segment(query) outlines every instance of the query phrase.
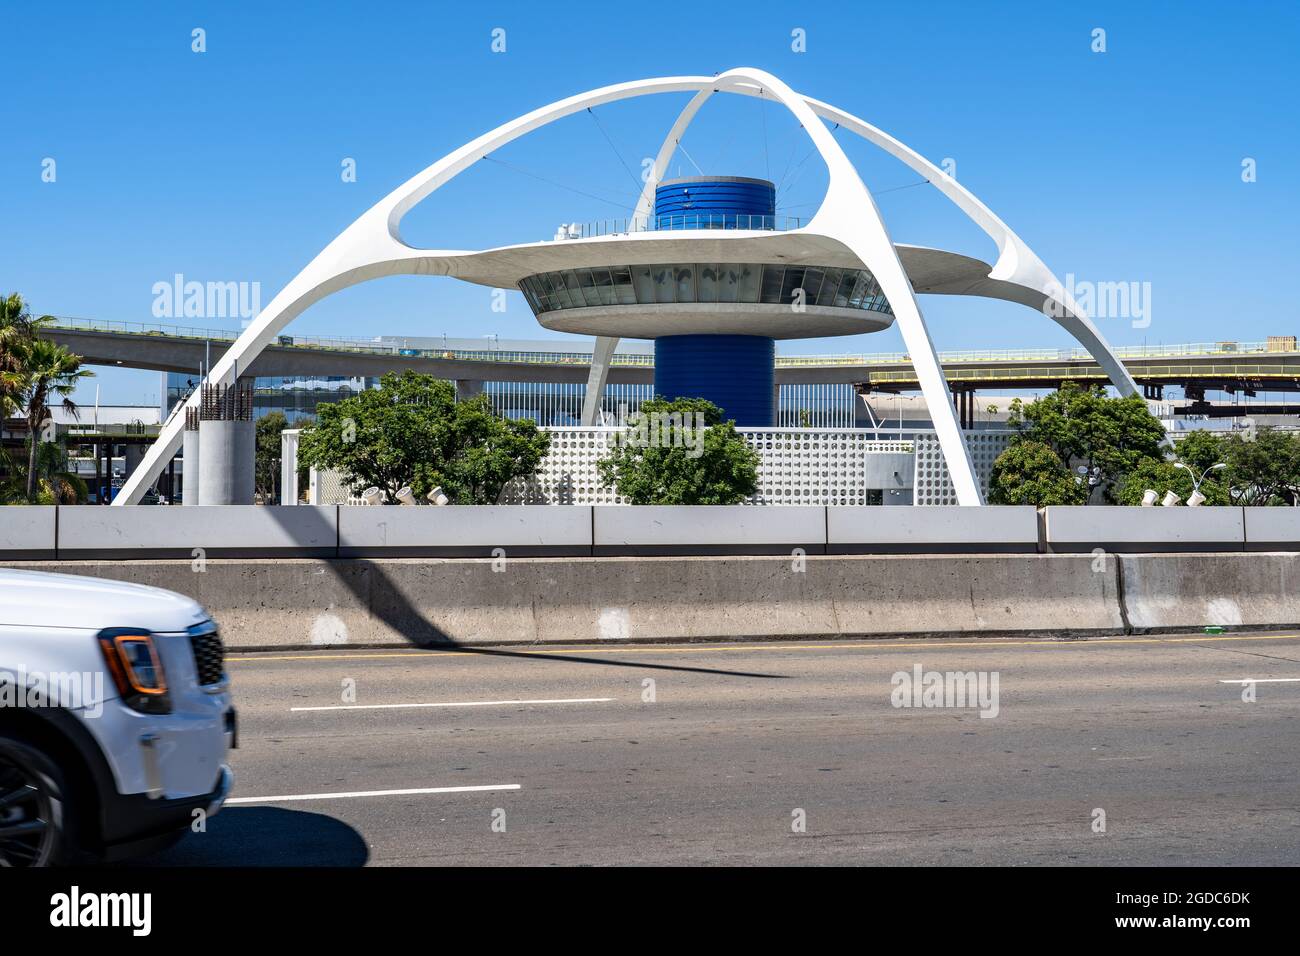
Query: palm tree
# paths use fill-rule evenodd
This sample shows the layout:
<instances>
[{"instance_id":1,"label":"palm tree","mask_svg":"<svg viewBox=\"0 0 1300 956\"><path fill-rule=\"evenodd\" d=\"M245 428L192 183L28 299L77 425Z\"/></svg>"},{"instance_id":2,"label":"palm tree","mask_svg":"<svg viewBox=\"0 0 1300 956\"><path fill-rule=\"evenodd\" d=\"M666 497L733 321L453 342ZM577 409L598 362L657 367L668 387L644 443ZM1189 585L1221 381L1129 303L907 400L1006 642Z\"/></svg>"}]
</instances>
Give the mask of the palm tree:
<instances>
[{"instance_id":1,"label":"palm tree","mask_svg":"<svg viewBox=\"0 0 1300 956\"><path fill-rule=\"evenodd\" d=\"M0 419L7 417L21 406L22 398L28 385L23 356L26 346L35 339L38 331L54 321L52 316L32 317L25 302L19 294L14 293L6 297L0 297Z\"/></svg>"},{"instance_id":2,"label":"palm tree","mask_svg":"<svg viewBox=\"0 0 1300 956\"><path fill-rule=\"evenodd\" d=\"M71 398L80 379L93 376L93 372L81 368L82 359L60 345L45 339L32 338L21 347L20 354L26 378L26 387L23 394L26 404L26 419L30 440L26 490L29 503L35 503L38 474L37 461L40 429L49 413L49 404L53 399L75 418L78 410Z\"/></svg>"}]
</instances>

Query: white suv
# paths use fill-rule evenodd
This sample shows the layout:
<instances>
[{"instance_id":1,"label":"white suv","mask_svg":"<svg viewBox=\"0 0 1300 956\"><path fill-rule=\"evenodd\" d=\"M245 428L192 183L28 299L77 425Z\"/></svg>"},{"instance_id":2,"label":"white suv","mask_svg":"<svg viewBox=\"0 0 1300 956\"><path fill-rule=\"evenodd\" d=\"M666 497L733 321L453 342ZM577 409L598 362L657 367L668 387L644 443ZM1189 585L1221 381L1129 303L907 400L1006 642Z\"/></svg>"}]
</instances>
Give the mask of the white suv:
<instances>
[{"instance_id":1,"label":"white suv","mask_svg":"<svg viewBox=\"0 0 1300 956\"><path fill-rule=\"evenodd\" d=\"M100 579L33 571L0 569L0 866L32 866L117 858L159 848L182 836L195 820L218 811L229 792L233 777L224 759L238 737L218 629L198 603L170 591Z\"/></svg>"}]
</instances>

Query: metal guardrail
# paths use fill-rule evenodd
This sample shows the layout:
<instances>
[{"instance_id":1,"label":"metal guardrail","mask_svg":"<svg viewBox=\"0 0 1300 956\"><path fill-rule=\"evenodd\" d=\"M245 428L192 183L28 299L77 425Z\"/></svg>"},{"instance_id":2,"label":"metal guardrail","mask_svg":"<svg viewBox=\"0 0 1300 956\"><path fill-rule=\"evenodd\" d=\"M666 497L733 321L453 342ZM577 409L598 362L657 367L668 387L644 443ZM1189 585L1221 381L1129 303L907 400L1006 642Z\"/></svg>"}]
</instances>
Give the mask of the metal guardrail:
<instances>
[{"instance_id":1,"label":"metal guardrail","mask_svg":"<svg viewBox=\"0 0 1300 956\"><path fill-rule=\"evenodd\" d=\"M694 230L771 231L787 231L803 228L803 218L786 216L709 213L688 213L653 217L632 217L601 220L592 222L562 224L557 230L555 240L594 238L648 232Z\"/></svg>"},{"instance_id":2,"label":"metal guardrail","mask_svg":"<svg viewBox=\"0 0 1300 956\"><path fill-rule=\"evenodd\" d=\"M1126 346L1112 347L1118 358L1136 360L1173 357L1184 358L1219 356L1268 355L1291 354L1300 358L1300 350L1286 347L1272 347L1266 342L1219 342L1145 346ZM939 353L939 359L944 365L989 362L1090 362L1095 360L1084 348L1069 349L1021 349L948 351ZM906 353L882 353L878 354L857 354L778 357L777 364L802 365L910 364L912 358Z\"/></svg>"},{"instance_id":3,"label":"metal guardrail","mask_svg":"<svg viewBox=\"0 0 1300 956\"><path fill-rule=\"evenodd\" d=\"M1190 363L1153 365L1144 365L1138 371L1143 379L1174 378L1178 379L1200 376L1210 376L1246 379L1265 379L1272 378L1294 380L1300 377L1300 360L1294 365L1264 363L1254 364L1194 364ZM1003 381L1018 379L1077 379L1086 378L1109 379L1100 366L1090 365L1007 366L988 368L946 367L944 373L948 381ZM876 372L871 375L872 384L918 381L915 372L910 368L905 370Z\"/></svg>"},{"instance_id":4,"label":"metal guardrail","mask_svg":"<svg viewBox=\"0 0 1300 956\"><path fill-rule=\"evenodd\" d=\"M80 423L56 426L56 433L68 437L91 439L97 437L124 437L155 436L160 433L163 425L147 423L119 423L98 425Z\"/></svg>"},{"instance_id":5,"label":"metal guardrail","mask_svg":"<svg viewBox=\"0 0 1300 956\"><path fill-rule=\"evenodd\" d=\"M416 349L362 339L321 336L281 336L274 344L284 347L472 361L557 365L585 365L590 363L591 353L477 349ZM1121 346L1113 349L1119 358L1129 360L1266 355L1293 355L1300 361L1300 350L1284 346L1272 346L1267 342L1219 342L1145 346ZM163 323L147 323L56 317L54 328L66 330L164 336L215 341L234 341L241 332L237 330L189 327ZM942 365L1005 362L1093 362L1092 357L1085 349L1021 349L950 351L938 353ZM831 366L912 364L908 353L851 353L834 355L776 356L776 367L824 367ZM653 356L646 354L614 354L613 366L653 367Z\"/></svg>"}]
</instances>

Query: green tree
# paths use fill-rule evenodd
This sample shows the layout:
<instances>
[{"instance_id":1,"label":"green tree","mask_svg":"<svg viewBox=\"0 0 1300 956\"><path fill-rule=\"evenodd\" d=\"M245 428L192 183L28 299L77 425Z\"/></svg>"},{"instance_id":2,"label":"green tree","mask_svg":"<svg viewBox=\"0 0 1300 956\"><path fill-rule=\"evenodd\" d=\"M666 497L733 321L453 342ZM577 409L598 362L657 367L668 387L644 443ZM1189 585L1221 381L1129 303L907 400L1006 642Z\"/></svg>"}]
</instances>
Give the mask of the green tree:
<instances>
[{"instance_id":1,"label":"green tree","mask_svg":"<svg viewBox=\"0 0 1300 956\"><path fill-rule=\"evenodd\" d=\"M1227 442L1222 436L1206 430L1194 430L1175 443L1175 455L1178 460L1190 465L1195 469L1198 476L1216 464L1225 461Z\"/></svg>"},{"instance_id":2,"label":"green tree","mask_svg":"<svg viewBox=\"0 0 1300 956\"><path fill-rule=\"evenodd\" d=\"M1184 503L1191 497L1194 487L1194 479L1188 470L1177 468L1172 460L1147 458L1141 460L1121 478L1114 491L1115 502L1122 505L1139 505L1146 490L1154 490L1160 499L1170 490L1181 497ZM1205 505L1228 505L1232 503L1227 485L1218 479L1219 472L1211 472L1209 476L1201 482L1199 490L1206 499ZM1204 470L1198 465L1193 465L1198 478Z\"/></svg>"},{"instance_id":3,"label":"green tree","mask_svg":"<svg viewBox=\"0 0 1300 956\"><path fill-rule=\"evenodd\" d=\"M1083 387L1068 381L1057 391L1026 404L1019 399L1012 400L1008 422L1020 432L1016 440L1032 441L1048 446L1067 468L1082 465L1091 472L1095 470L1105 499L1112 500L1114 483L1145 458L1163 460L1164 427L1150 413L1143 399L1137 396L1109 398L1101 386Z\"/></svg>"},{"instance_id":4,"label":"green tree","mask_svg":"<svg viewBox=\"0 0 1300 956\"><path fill-rule=\"evenodd\" d=\"M533 475L549 447L550 437L530 420L508 421L494 414L485 395L457 403L453 383L408 371L384 375L378 389L369 389L338 402L317 406L317 423L303 431L298 449L302 465L339 470L354 492L371 486L379 488L391 504L400 488L408 485L420 500L439 485L455 504L493 504L508 481Z\"/></svg>"},{"instance_id":5,"label":"green tree","mask_svg":"<svg viewBox=\"0 0 1300 956\"><path fill-rule=\"evenodd\" d=\"M83 504L87 499L89 490L84 480L68 468L66 450L54 442L38 442L36 461L36 484L37 490L33 503L46 505L57 504ZM21 462L9 461L14 471L0 487L0 504L28 503L27 488L28 465Z\"/></svg>"},{"instance_id":6,"label":"green tree","mask_svg":"<svg viewBox=\"0 0 1300 956\"><path fill-rule=\"evenodd\" d=\"M1067 468L1055 451L1045 443L1017 438L998 458L993 465L988 498L991 504L1048 506L1053 505L1085 505L1091 489Z\"/></svg>"},{"instance_id":7,"label":"green tree","mask_svg":"<svg viewBox=\"0 0 1300 956\"><path fill-rule=\"evenodd\" d=\"M639 419L625 432L611 454L597 465L602 484L614 487L623 498L635 505L720 505L740 503L758 490L759 455L736 431L734 421L723 421L723 410L704 399L656 399L642 403ZM698 420L704 427L694 427Z\"/></svg>"},{"instance_id":8,"label":"green tree","mask_svg":"<svg viewBox=\"0 0 1300 956\"><path fill-rule=\"evenodd\" d=\"M26 408L26 420L30 438L27 477L27 500L34 503L37 495L39 434L49 414L51 402L55 402L75 417L79 411L71 397L81 379L93 376L93 372L81 368L81 358L60 345L46 339L32 338L20 347L21 359L26 382L22 395Z\"/></svg>"},{"instance_id":9,"label":"green tree","mask_svg":"<svg viewBox=\"0 0 1300 956\"><path fill-rule=\"evenodd\" d=\"M281 433L288 425L285 415L278 411L273 411L258 419L256 424L255 481L256 492L265 503L276 499L279 484L281 460Z\"/></svg>"},{"instance_id":10,"label":"green tree","mask_svg":"<svg viewBox=\"0 0 1300 956\"><path fill-rule=\"evenodd\" d=\"M1226 480L1232 490L1232 501L1238 504L1290 504L1300 500L1300 437L1297 433L1266 427L1258 430L1253 437L1234 435L1224 441L1224 459L1228 464Z\"/></svg>"}]
</instances>

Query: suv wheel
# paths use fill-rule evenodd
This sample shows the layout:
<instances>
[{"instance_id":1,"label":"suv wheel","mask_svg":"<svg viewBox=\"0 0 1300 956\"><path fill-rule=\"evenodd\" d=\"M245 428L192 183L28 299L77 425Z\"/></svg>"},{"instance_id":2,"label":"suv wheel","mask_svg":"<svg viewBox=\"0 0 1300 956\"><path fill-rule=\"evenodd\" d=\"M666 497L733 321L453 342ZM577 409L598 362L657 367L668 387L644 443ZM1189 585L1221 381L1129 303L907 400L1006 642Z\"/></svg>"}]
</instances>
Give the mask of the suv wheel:
<instances>
[{"instance_id":1,"label":"suv wheel","mask_svg":"<svg viewBox=\"0 0 1300 956\"><path fill-rule=\"evenodd\" d=\"M65 818L65 791L62 774L41 752L22 741L11 738L0 738L0 868L46 866L59 862L65 855L68 842Z\"/></svg>"}]
</instances>

